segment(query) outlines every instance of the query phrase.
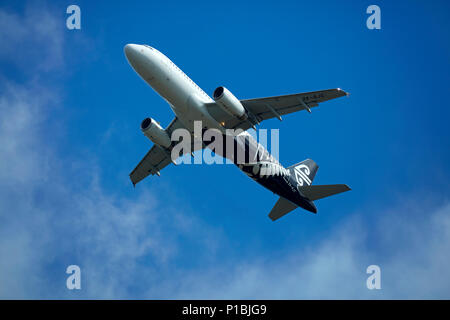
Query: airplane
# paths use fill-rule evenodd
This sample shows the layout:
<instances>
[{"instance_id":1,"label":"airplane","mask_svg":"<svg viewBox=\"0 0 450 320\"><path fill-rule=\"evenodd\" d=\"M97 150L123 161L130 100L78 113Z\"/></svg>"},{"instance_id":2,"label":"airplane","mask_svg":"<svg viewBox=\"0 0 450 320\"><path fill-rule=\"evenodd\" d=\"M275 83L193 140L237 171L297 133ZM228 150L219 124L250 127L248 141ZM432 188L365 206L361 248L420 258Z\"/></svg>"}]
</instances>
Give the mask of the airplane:
<instances>
[{"instance_id":1,"label":"airplane","mask_svg":"<svg viewBox=\"0 0 450 320\"><path fill-rule=\"evenodd\" d=\"M240 100L222 85L214 90L212 98L206 93L166 56L155 48L145 44L127 44L123 50L129 63L136 73L166 101L176 116L165 129L156 121L151 118L144 119L141 124L141 132L155 144L129 175L134 186L149 175L160 175L160 170L176 160L170 155L175 145L171 138L172 133L181 128L186 129L195 141L195 122L202 121L202 133L209 129L217 131L232 142L232 152L227 152L226 148L217 148L213 151L229 159L251 178L280 197L268 215L273 222L299 207L316 214L318 211L313 201L350 190L346 184L318 185L311 185L319 166L312 160L308 159L285 168L260 144L246 131L266 119L277 118L281 121L283 115L303 110L311 113L311 109L328 100L350 95L341 88L270 97ZM192 143L192 149L178 155L189 154L193 156L192 152L209 146L206 141L196 145ZM236 130L239 134L228 135L230 129ZM245 156L241 161L237 160L239 152Z\"/></svg>"}]
</instances>

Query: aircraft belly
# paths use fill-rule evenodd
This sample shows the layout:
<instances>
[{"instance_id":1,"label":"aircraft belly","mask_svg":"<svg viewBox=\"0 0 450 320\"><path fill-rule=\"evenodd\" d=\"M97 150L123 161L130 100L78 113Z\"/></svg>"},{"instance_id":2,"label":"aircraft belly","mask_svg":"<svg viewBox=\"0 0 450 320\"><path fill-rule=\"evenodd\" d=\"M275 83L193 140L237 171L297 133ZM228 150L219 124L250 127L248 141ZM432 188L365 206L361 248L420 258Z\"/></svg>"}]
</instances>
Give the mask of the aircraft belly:
<instances>
[{"instance_id":1,"label":"aircraft belly","mask_svg":"<svg viewBox=\"0 0 450 320\"><path fill-rule=\"evenodd\" d=\"M190 94L186 93L187 98L181 103L176 107L177 111L177 115L192 133L194 129L194 121L201 121L201 128L212 129L214 128L219 130L224 133L224 128L214 119L210 116L206 109L203 99L196 94L190 92Z\"/></svg>"}]
</instances>

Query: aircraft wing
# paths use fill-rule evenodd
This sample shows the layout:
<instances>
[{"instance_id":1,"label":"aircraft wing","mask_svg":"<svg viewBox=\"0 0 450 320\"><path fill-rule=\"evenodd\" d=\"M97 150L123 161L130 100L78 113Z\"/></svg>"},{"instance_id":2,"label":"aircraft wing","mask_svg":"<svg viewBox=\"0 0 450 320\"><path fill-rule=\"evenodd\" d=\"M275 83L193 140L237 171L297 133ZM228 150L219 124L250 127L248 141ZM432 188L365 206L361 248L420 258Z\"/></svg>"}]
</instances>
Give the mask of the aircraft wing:
<instances>
[{"instance_id":1,"label":"aircraft wing","mask_svg":"<svg viewBox=\"0 0 450 320\"><path fill-rule=\"evenodd\" d=\"M134 186L150 174L154 175L155 174L159 175L159 171L164 168L172 162L170 153L173 147L169 147L169 149L164 149L157 145L153 145L149 151L130 174L130 178ZM169 135L170 136L174 130L180 128L184 128L184 126L179 119L175 117L166 129ZM194 148L193 138L191 136L191 150L195 151Z\"/></svg>"},{"instance_id":2,"label":"aircraft wing","mask_svg":"<svg viewBox=\"0 0 450 320\"><path fill-rule=\"evenodd\" d=\"M262 98L239 100L250 114L249 120L242 121L232 116L227 113L215 103L207 103L208 113L219 122L225 123L225 127L229 129L239 129L246 130L252 126L252 115L257 122L272 118L279 118L283 115L299 111L306 110L310 112L310 108L316 107L321 103L336 98L348 95L349 94L341 89L333 89L295 94Z\"/></svg>"}]
</instances>

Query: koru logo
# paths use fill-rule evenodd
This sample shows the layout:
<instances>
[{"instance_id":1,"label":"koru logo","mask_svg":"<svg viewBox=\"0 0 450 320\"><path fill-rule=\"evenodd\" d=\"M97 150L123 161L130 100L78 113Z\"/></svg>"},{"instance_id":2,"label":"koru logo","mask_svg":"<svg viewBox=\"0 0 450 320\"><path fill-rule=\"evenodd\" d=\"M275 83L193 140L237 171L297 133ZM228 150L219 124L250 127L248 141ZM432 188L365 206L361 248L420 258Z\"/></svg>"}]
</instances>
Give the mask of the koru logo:
<instances>
[{"instance_id":1,"label":"koru logo","mask_svg":"<svg viewBox=\"0 0 450 320\"><path fill-rule=\"evenodd\" d=\"M309 167L303 164L298 166L294 168L295 177L299 186L303 186L305 182L307 185L311 185L311 181L309 178L310 171ZM301 170L304 169L303 171Z\"/></svg>"}]
</instances>

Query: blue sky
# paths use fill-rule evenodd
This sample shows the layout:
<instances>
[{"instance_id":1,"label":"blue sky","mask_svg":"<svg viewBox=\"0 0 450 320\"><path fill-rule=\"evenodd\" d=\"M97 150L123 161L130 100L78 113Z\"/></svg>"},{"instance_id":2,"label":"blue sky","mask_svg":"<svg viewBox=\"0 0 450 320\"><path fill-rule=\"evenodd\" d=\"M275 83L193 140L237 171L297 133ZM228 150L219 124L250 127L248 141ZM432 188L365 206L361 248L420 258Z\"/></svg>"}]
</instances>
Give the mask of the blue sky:
<instances>
[{"instance_id":1,"label":"blue sky","mask_svg":"<svg viewBox=\"0 0 450 320\"><path fill-rule=\"evenodd\" d=\"M67 2L23 1L0 4L0 145L0 265L0 298L403 298L450 298L450 240L448 95L449 91L450 27L447 2L396 1L360 2L349 1L293 2L137 2L77 1L81 9L81 31L65 29ZM263 123L261 128L280 128L280 162L287 166L311 157L320 165L315 184L347 183L353 191L317 202L318 215L299 210L274 223L266 216L278 198L252 181L233 166L209 165L171 166L133 188L128 175L152 144L138 130L141 119L150 116L167 125L173 117L171 109L129 66L122 52L126 43L147 43L163 52L210 95L218 85L224 85L239 98L251 98L341 87L352 95L325 103L310 114L301 112ZM82 291L70 291L65 288L66 266L77 263L82 269ZM382 267L382 291L369 291L365 286L367 267L373 263ZM366 29L366 11L370 3L381 7L381 30Z\"/></svg>"}]
</instances>

